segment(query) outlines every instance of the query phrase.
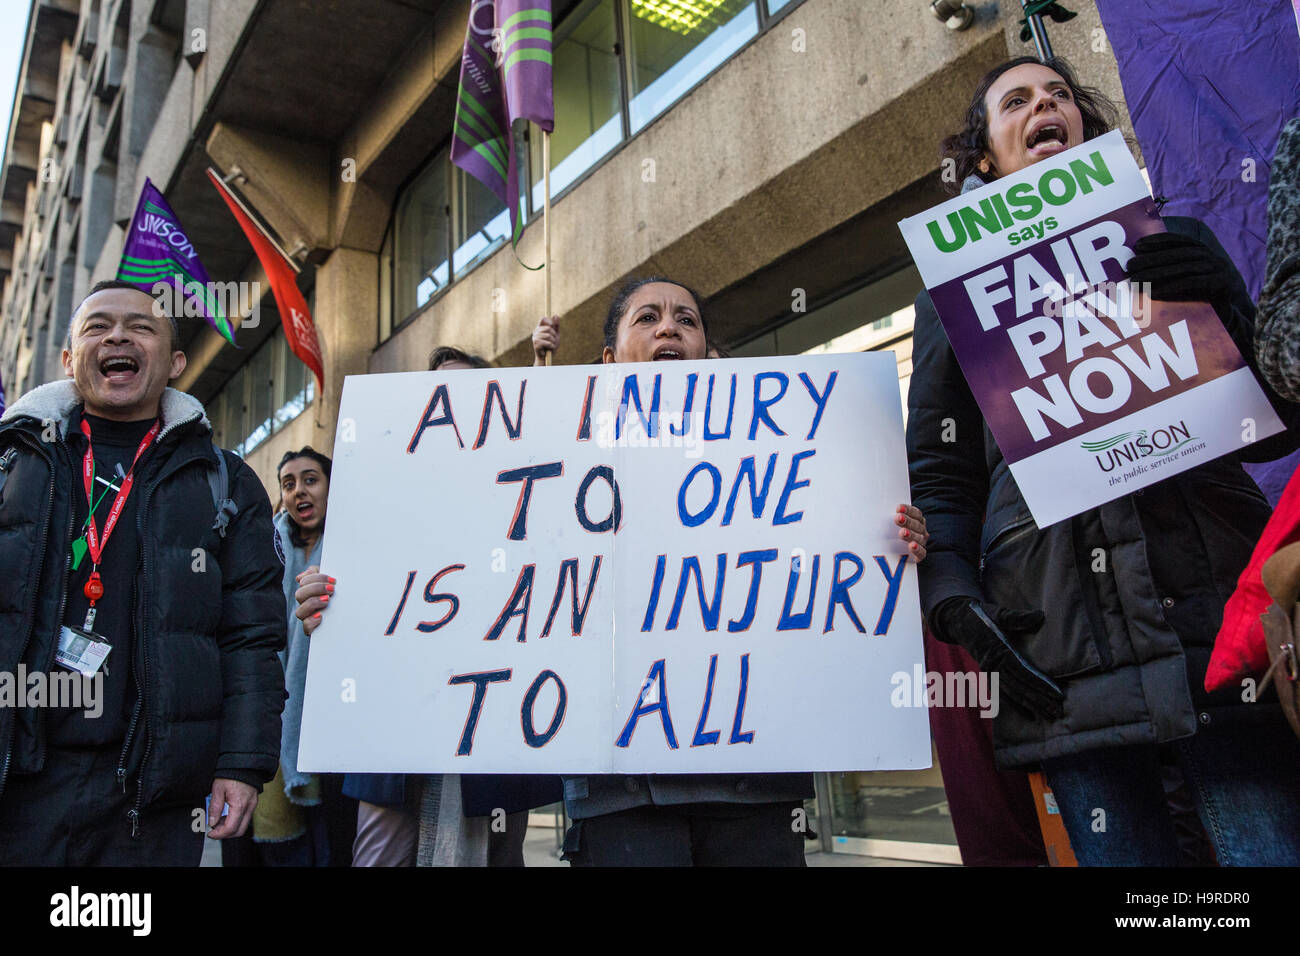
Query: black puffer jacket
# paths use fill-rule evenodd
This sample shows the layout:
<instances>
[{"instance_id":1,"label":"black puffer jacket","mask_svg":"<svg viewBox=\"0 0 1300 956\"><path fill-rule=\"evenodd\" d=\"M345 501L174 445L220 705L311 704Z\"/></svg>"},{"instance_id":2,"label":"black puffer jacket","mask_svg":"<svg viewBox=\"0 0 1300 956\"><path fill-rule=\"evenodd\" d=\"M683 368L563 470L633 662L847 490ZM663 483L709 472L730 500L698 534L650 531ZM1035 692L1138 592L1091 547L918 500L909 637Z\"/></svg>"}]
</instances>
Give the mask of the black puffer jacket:
<instances>
[{"instance_id":1,"label":"black puffer jacket","mask_svg":"<svg viewBox=\"0 0 1300 956\"><path fill-rule=\"evenodd\" d=\"M1269 704L1242 705L1236 689L1209 696L1203 690L1204 675L1225 604L1270 514L1269 505L1234 456L1219 459L1039 531L976 404L927 293L917 297L907 436L913 503L924 511L931 536L928 558L918 569L923 609L928 617L945 598L967 595L1002 607L1042 609L1048 621L1035 635L1014 639L1021 653L1060 684L1065 692L1065 716L1053 722L1037 720L1013 705L1003 704L994 721L995 754L1000 766L1026 766L1046 758L1111 746L1175 740L1213 722L1281 718ZM1235 285L1230 314L1219 317L1258 377L1253 348L1253 307L1239 275L1209 229L1194 219L1167 217L1167 230L1195 237L1222 256ZM1295 449L1300 410L1264 388L1289 431L1244 449L1240 459L1266 462Z\"/></svg>"},{"instance_id":2,"label":"black puffer jacket","mask_svg":"<svg viewBox=\"0 0 1300 956\"><path fill-rule=\"evenodd\" d=\"M168 388L162 402L163 429L141 465L135 491L141 552L135 583L133 673L141 695L119 766L138 782L136 808L182 804L201 806L215 776L227 776L257 785L271 779L277 768L285 679L276 653L285 643L281 562L276 553L268 496L253 471L228 452L229 494L239 509L222 538L214 528L215 506L208 476L215 452L203 407L191 397ZM0 457L4 458L0 496L0 661L0 669L13 673L20 661L45 670L51 669L64 606L67 560L72 537L73 496L81 492L79 464L86 444L80 432L67 426L80 401L71 380L40 386L12 405L0 422ZM39 771L45 763L44 710L5 707L0 710L0 814L4 813L3 786L10 773Z\"/></svg>"}]
</instances>

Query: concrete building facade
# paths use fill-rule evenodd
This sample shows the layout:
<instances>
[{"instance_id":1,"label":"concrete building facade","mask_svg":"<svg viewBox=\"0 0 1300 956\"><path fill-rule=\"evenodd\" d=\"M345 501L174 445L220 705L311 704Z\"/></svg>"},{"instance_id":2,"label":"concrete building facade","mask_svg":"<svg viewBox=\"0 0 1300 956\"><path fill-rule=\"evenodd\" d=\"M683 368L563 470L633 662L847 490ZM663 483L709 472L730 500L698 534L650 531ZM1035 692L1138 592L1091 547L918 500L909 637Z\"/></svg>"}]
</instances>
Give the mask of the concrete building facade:
<instances>
[{"instance_id":1,"label":"concrete building facade","mask_svg":"<svg viewBox=\"0 0 1300 956\"><path fill-rule=\"evenodd\" d=\"M181 321L189 365L179 385L206 403L222 444L239 449L274 493L276 464L289 448L331 449L340 392L345 375L423 369L433 346L451 343L508 366L531 361L530 334L543 309L543 274L520 267L542 261L539 136L527 136L529 225L512 253L500 202L448 164L461 50L473 0L33 0L0 184L0 375L11 398L61 374L59 355L72 309L95 281L115 275L132 212L146 176L163 190L214 280L256 282L265 294L232 348L198 318ZM556 0L556 128L553 141L553 310L562 316L561 364L595 360L603 315L614 288L628 275L668 274L700 290L716 342L741 355L872 348L894 349L904 387L910 371L910 308L921 286L895 223L944 199L937 143L956 128L978 77L991 65L1033 49L1021 41L1017 0L973 2L970 27L951 31L919 0ZM204 172L210 167L227 179L301 268L299 283L313 311L326 364L323 395L287 350L268 286L249 245ZM938 771L929 775L866 775L872 782L819 781L819 796L839 838L880 853L880 841L935 844L931 859L950 859L951 828L936 818L932 838L853 824L868 804L933 796ZM1123 107L1116 64L1092 2L1080 0L1076 20L1049 28L1056 51Z\"/></svg>"}]
</instances>

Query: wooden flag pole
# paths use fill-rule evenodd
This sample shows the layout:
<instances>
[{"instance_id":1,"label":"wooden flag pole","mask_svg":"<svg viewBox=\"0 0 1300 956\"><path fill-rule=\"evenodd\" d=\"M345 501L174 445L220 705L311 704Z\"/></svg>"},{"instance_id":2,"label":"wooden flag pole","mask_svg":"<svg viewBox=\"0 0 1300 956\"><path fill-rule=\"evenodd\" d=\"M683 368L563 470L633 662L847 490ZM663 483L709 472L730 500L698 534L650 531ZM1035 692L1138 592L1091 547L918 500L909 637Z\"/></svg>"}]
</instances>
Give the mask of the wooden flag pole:
<instances>
[{"instance_id":1,"label":"wooden flag pole","mask_svg":"<svg viewBox=\"0 0 1300 956\"><path fill-rule=\"evenodd\" d=\"M550 172L551 168L550 155L550 132L543 130L544 216L544 295L545 315L549 321L552 313L551 248L551 205ZM552 363L553 351L546 351L545 364L549 367Z\"/></svg>"}]
</instances>

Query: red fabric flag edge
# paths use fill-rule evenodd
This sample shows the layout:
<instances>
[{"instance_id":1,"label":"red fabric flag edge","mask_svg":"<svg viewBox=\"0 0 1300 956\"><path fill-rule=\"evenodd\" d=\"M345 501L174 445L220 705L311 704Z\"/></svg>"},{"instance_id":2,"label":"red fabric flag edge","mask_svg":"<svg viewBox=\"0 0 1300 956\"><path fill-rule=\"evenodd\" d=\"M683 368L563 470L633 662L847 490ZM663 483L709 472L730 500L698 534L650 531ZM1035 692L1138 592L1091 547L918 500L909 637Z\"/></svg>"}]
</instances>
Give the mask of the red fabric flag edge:
<instances>
[{"instance_id":1,"label":"red fabric flag edge","mask_svg":"<svg viewBox=\"0 0 1300 956\"><path fill-rule=\"evenodd\" d=\"M289 346L294 355L312 371L317 381L317 394L323 396L324 391L322 358L317 334L310 311L296 283L296 277L292 268L243 211L220 179L209 169L206 173L235 217L268 276Z\"/></svg>"}]
</instances>

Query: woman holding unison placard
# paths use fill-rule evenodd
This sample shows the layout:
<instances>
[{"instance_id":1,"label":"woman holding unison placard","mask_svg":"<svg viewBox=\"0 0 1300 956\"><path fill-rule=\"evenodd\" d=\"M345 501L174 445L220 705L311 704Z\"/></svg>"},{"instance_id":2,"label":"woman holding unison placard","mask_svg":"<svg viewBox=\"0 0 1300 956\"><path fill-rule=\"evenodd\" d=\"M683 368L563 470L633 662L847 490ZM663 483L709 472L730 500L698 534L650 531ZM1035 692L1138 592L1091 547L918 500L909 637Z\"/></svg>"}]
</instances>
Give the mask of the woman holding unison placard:
<instances>
[{"instance_id":1,"label":"woman holding unison placard","mask_svg":"<svg viewBox=\"0 0 1300 956\"><path fill-rule=\"evenodd\" d=\"M1270 513L1268 505L1238 460L1272 460L1296 446L1290 431L1039 530L980 412L927 292L917 299L907 435L913 497L935 534L930 559L919 571L923 609L936 637L970 650L984 670L998 672L1004 700L993 727L998 766L1045 770L1076 855L1082 865L1179 865L1182 859L1162 783L1162 767L1181 770L1221 865L1300 863L1300 746L1273 703L1243 704L1238 689L1210 696L1203 689L1204 675L1224 606ZM1079 85L1067 64L1024 57L988 72L974 92L962 131L945 140L944 151L966 193L1104 133L1114 125L1115 109L1097 93ZM1193 219L1168 217L1165 232L1138 240L1127 272L1159 301L1210 303L1251 368L1258 373L1252 346L1254 310L1241 278L1207 227ZM1264 387L1285 423L1299 415Z\"/></svg>"}]
</instances>

